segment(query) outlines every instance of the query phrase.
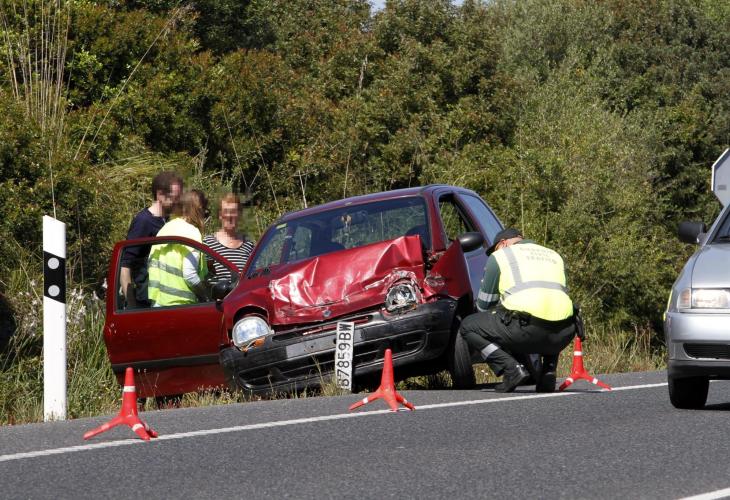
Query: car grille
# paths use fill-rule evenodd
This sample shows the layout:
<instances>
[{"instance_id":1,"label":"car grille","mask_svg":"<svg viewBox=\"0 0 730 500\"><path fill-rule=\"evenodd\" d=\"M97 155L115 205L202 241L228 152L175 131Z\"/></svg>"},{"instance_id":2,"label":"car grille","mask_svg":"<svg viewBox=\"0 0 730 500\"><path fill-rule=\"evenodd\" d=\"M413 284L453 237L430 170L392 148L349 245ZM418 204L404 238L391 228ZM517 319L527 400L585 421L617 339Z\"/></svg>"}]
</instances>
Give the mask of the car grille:
<instances>
[{"instance_id":1,"label":"car grille","mask_svg":"<svg viewBox=\"0 0 730 500\"><path fill-rule=\"evenodd\" d=\"M708 344L684 343L684 349L687 355L694 358L728 359L730 359L730 345L726 344Z\"/></svg>"},{"instance_id":2,"label":"car grille","mask_svg":"<svg viewBox=\"0 0 730 500\"><path fill-rule=\"evenodd\" d=\"M279 363L274 367L251 370L238 374L244 386L252 390L263 389L285 383L296 385L297 381L302 381L305 386L308 378L321 376L322 380L334 370L334 349L322 353L314 354L308 357ZM356 375L358 367L383 360L386 347L390 347L395 357L416 352L424 347L426 339L426 332L414 332L386 342L376 341L356 345L353 361Z\"/></svg>"},{"instance_id":3,"label":"car grille","mask_svg":"<svg viewBox=\"0 0 730 500\"><path fill-rule=\"evenodd\" d=\"M355 323L356 327L370 322L373 318L373 314L366 314L348 317L342 317L332 321L327 322L323 322L314 326L308 325L283 329L277 329L273 338L273 342L282 342L308 335L316 336L322 334L331 334L335 332L337 328L337 323L341 321L349 321Z\"/></svg>"}]
</instances>

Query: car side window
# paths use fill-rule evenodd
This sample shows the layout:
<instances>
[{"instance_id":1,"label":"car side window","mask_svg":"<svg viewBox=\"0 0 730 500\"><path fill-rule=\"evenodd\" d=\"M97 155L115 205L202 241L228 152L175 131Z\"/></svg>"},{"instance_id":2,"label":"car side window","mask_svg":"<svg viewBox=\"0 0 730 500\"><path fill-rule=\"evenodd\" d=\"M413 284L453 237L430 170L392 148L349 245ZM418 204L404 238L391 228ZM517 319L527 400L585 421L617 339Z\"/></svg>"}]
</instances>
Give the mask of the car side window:
<instances>
[{"instance_id":1,"label":"car side window","mask_svg":"<svg viewBox=\"0 0 730 500\"><path fill-rule=\"evenodd\" d=\"M194 246L179 242L170 241L149 245L130 245L121 250L120 262L117 271L116 310L119 311L191 305L212 302L211 293L212 284L216 282L219 273L226 272L225 278L230 279L231 275L230 270L217 258L211 254Z\"/></svg>"},{"instance_id":2,"label":"car side window","mask_svg":"<svg viewBox=\"0 0 730 500\"><path fill-rule=\"evenodd\" d=\"M453 196L449 195L445 195L439 198L439 208L444 230L446 234L446 238L451 241L455 240L461 234L474 230L469 222L454 201Z\"/></svg>"},{"instance_id":3,"label":"car side window","mask_svg":"<svg viewBox=\"0 0 730 500\"><path fill-rule=\"evenodd\" d=\"M502 228L501 223L487 206L484 201L477 197L472 195L461 195L464 202L469 208L482 226L486 232L487 239L491 243L496 235Z\"/></svg>"}]
</instances>

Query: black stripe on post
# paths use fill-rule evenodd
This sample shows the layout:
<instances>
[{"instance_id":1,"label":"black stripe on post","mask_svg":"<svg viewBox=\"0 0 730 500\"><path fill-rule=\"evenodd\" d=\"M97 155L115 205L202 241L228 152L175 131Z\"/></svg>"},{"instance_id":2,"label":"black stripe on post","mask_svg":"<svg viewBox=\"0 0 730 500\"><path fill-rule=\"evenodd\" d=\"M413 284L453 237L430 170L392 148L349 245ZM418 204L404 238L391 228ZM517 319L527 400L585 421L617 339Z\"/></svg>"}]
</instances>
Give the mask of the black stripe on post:
<instances>
[{"instance_id":1,"label":"black stripe on post","mask_svg":"<svg viewBox=\"0 0 730 500\"><path fill-rule=\"evenodd\" d=\"M44 251L44 296L64 304L66 303L65 259Z\"/></svg>"}]
</instances>

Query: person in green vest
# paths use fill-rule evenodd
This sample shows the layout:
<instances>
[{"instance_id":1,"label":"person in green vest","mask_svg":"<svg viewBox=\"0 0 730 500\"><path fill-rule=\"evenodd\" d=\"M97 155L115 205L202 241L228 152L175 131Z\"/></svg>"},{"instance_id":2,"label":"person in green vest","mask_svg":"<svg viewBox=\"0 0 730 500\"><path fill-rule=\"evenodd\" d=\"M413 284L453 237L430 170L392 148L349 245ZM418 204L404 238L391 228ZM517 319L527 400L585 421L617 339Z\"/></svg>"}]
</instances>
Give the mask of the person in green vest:
<instances>
[{"instance_id":1,"label":"person in green vest","mask_svg":"<svg viewBox=\"0 0 730 500\"><path fill-rule=\"evenodd\" d=\"M209 301L208 287L205 281L208 271L204 253L192 246L180 243L167 243L152 246L149 259L149 298L154 307L181 305ZM207 201L202 192L195 190L184 193L173 208L171 220L164 225L157 234L158 237L173 236L185 237L202 244L202 234L206 217Z\"/></svg>"},{"instance_id":2,"label":"person in green vest","mask_svg":"<svg viewBox=\"0 0 730 500\"><path fill-rule=\"evenodd\" d=\"M536 391L541 392L555 391L555 372L560 352L570 343L576 333L573 304L567 292L563 258L556 252L524 238L518 229L508 228L501 231L495 236L494 243L487 251L489 255L477 300L478 312L466 317L461 324L459 333L463 336L472 351L478 351L496 375L504 378L496 387L497 392L510 392L530 378L529 371L514 358L526 359L529 355L542 355L542 366L537 376Z\"/></svg>"}]
</instances>

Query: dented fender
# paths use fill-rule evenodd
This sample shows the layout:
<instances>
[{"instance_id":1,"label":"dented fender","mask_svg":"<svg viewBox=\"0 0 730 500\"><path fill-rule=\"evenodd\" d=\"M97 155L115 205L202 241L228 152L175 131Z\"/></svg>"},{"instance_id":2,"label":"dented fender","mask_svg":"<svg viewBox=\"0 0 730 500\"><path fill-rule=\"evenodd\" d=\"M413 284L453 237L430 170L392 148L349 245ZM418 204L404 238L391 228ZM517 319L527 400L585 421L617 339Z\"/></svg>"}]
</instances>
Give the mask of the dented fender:
<instances>
[{"instance_id":1,"label":"dented fender","mask_svg":"<svg viewBox=\"0 0 730 500\"><path fill-rule=\"evenodd\" d=\"M472 296L472 293L468 271L463 251L458 241L454 241L440 256L437 256L437 260L424 279L424 294L427 299L439 295L447 295L452 298L458 299L466 295Z\"/></svg>"}]
</instances>

